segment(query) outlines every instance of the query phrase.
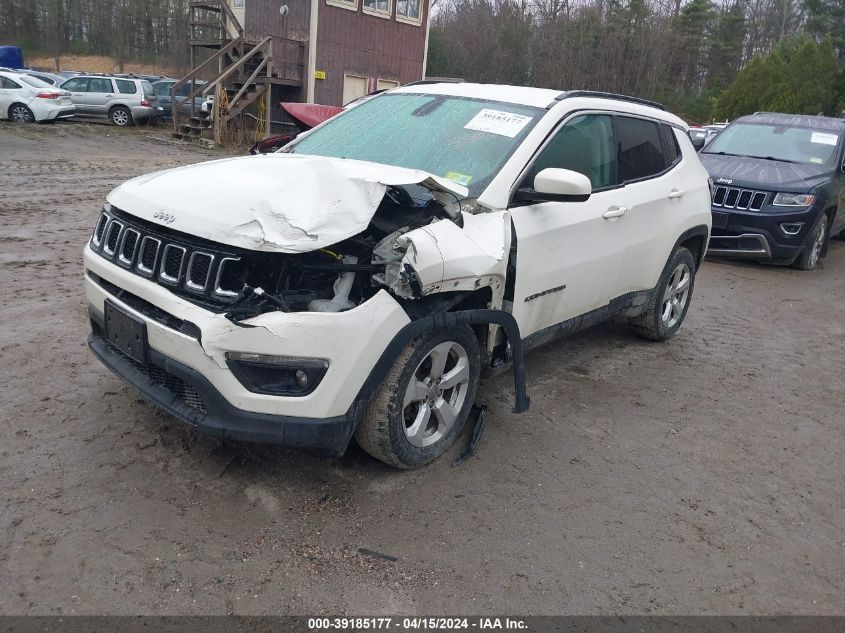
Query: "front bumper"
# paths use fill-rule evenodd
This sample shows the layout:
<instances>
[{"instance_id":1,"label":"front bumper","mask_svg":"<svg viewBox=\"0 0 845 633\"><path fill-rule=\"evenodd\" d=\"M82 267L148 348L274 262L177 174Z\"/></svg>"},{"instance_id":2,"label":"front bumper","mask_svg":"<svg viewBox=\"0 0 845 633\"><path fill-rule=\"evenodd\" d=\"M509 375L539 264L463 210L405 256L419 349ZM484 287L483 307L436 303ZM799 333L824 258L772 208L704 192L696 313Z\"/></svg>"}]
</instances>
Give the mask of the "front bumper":
<instances>
[{"instance_id":1,"label":"front bumper","mask_svg":"<svg viewBox=\"0 0 845 633\"><path fill-rule=\"evenodd\" d=\"M198 372L154 349L150 349L150 363L143 365L119 352L102 335L102 325L92 312L92 333L88 338L88 345L97 358L116 375L154 404L203 433L226 439L274 444L320 450L331 455L342 455L354 431L354 419L350 414L323 419L305 418L291 416L261 414L242 410L230 404L213 385Z\"/></svg>"},{"instance_id":2,"label":"front bumper","mask_svg":"<svg viewBox=\"0 0 845 633\"><path fill-rule=\"evenodd\" d=\"M744 211L712 207L713 223L707 254L709 256L763 260L772 260L787 263L794 261L804 249L810 232L821 210L814 208L797 210L785 213ZM793 225L789 228L801 227L794 233L788 233L783 229L783 225Z\"/></svg>"},{"instance_id":3,"label":"front bumper","mask_svg":"<svg viewBox=\"0 0 845 633\"><path fill-rule=\"evenodd\" d=\"M340 313L293 313L269 312L236 325L222 315L207 310L178 296L166 288L109 261L94 252L88 245L84 251L85 289L93 322L102 321L105 301L109 300L145 323L150 354L159 369L175 368L183 380L194 386L208 413L201 419L167 407L159 402L167 393L156 400L142 374L129 372L120 362L101 345L91 347L109 368L159 404L190 424L219 435L333 450L339 445L333 440L327 443L320 427L337 423L343 429L357 396L385 349L410 320L399 304L383 290L355 309ZM251 392L233 375L226 362L226 352L246 352L293 357L320 358L329 361L328 371L314 391L302 396L277 396ZM120 290L131 293L135 298L128 303L117 296ZM259 421L260 430L252 429L252 421L244 427L244 416ZM295 429L308 423L315 427L308 433Z\"/></svg>"}]
</instances>

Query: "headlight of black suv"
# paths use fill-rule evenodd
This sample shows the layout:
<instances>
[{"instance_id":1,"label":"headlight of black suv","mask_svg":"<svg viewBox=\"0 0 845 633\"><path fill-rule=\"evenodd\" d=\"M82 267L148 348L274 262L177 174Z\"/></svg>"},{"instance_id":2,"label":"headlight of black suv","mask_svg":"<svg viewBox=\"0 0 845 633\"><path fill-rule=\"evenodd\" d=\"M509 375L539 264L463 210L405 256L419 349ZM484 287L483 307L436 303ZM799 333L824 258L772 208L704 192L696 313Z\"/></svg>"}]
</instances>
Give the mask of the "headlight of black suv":
<instances>
[{"instance_id":1,"label":"headlight of black suv","mask_svg":"<svg viewBox=\"0 0 845 633\"><path fill-rule=\"evenodd\" d=\"M304 396L312 392L319 385L329 366L329 361L322 359L277 356L243 352L228 352L226 355L228 367L246 389L254 393L282 396Z\"/></svg>"},{"instance_id":2,"label":"headlight of black suv","mask_svg":"<svg viewBox=\"0 0 845 633\"><path fill-rule=\"evenodd\" d=\"M775 206L798 207L808 207L812 205L815 199L815 196L811 194L801 194L780 192L776 194L772 204Z\"/></svg>"}]
</instances>

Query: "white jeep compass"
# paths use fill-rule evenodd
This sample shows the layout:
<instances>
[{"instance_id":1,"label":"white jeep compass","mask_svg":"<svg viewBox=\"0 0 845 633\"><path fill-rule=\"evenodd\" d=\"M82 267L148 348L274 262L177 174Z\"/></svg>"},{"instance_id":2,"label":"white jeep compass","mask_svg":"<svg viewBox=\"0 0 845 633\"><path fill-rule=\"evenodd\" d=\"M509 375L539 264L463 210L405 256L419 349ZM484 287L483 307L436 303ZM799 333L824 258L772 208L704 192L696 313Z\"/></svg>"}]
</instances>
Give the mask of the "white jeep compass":
<instances>
[{"instance_id":1,"label":"white jeep compass","mask_svg":"<svg viewBox=\"0 0 845 633\"><path fill-rule=\"evenodd\" d=\"M709 181L680 120L655 103L612 94L459 83L422 83L392 90L364 102L299 137L279 153L221 160L163 171L130 180L112 191L84 252L85 284L92 325L90 349L116 374L166 411L199 429L222 437L320 449L341 455L353 436L367 452L395 467L413 469L444 453L464 426L483 370L513 366L516 414L527 409L525 349L616 315L627 317L636 333L654 341L674 336L685 317L711 228Z\"/></svg>"}]
</instances>

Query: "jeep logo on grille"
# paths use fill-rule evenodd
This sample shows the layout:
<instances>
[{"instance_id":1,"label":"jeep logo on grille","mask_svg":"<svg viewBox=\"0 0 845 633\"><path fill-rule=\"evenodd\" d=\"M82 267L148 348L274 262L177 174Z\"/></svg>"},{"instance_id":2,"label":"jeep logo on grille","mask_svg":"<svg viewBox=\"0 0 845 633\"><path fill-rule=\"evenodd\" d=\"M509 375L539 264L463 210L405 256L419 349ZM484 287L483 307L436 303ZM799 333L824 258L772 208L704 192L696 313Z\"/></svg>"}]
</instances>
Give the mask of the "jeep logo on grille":
<instances>
[{"instance_id":1,"label":"jeep logo on grille","mask_svg":"<svg viewBox=\"0 0 845 633\"><path fill-rule=\"evenodd\" d=\"M733 183L733 179L719 178L715 182L722 184L727 184L729 185Z\"/></svg>"},{"instance_id":2,"label":"jeep logo on grille","mask_svg":"<svg viewBox=\"0 0 845 633\"><path fill-rule=\"evenodd\" d=\"M175 221L176 217L174 214L169 213L162 211L158 211L153 215L154 219L158 219L165 223L169 224Z\"/></svg>"}]
</instances>

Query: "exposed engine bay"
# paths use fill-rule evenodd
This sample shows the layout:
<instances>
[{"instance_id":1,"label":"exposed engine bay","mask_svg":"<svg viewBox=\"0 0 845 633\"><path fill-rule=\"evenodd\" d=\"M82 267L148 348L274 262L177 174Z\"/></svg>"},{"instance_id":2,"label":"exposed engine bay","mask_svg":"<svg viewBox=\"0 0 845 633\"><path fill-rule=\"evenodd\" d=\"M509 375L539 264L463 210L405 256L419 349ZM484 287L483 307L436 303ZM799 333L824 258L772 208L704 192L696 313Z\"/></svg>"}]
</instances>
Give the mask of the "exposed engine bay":
<instances>
[{"instance_id":1,"label":"exposed engine bay","mask_svg":"<svg viewBox=\"0 0 845 633\"><path fill-rule=\"evenodd\" d=\"M293 311L339 312L350 309L372 297L380 288L388 288L397 296L407 299L422 297L422 286L413 269L400 263L409 245L400 238L413 230L441 221L451 222L458 226L463 226L463 217L459 211L459 200L444 204L423 187L416 185L396 185L387 187L385 195L366 230L337 244L308 253L295 254L251 253L240 268L227 271L225 287L239 290L227 313L230 319L241 320L272 310Z\"/></svg>"}]
</instances>

